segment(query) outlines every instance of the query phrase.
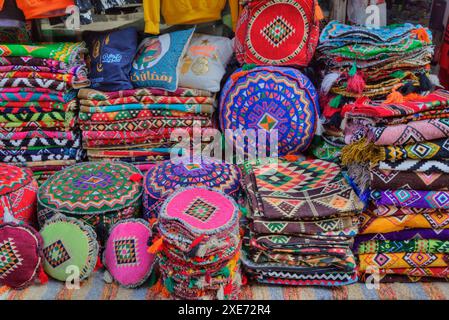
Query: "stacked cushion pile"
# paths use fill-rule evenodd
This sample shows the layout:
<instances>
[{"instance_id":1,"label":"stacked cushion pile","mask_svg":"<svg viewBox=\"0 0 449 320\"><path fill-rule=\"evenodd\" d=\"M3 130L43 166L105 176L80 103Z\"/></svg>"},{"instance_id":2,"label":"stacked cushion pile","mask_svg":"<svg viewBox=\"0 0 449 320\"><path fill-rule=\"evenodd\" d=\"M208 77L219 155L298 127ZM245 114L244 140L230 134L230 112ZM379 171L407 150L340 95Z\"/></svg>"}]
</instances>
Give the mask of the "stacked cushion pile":
<instances>
[{"instance_id":1,"label":"stacked cushion pile","mask_svg":"<svg viewBox=\"0 0 449 320\"><path fill-rule=\"evenodd\" d=\"M83 139L83 145L87 152L89 160L94 161L105 159L128 162L138 165L143 165L169 158L172 147L179 140L172 140L171 136L176 129L183 129L191 135L196 128L202 132L213 127L214 98L211 92L202 90L181 88L174 92L170 92L158 89L149 89L144 88L110 92L102 92L90 89L80 90L79 97L81 106L80 115L80 123Z\"/></svg>"},{"instance_id":2,"label":"stacked cushion pile","mask_svg":"<svg viewBox=\"0 0 449 320\"><path fill-rule=\"evenodd\" d=\"M220 192L202 188L185 188L173 193L166 201L163 206L159 217L158 228L162 238L162 247L159 253L159 259L163 285L175 298L188 299L236 299L240 290L241 280L239 260L240 246L239 223L238 225L239 209L234 200Z\"/></svg>"},{"instance_id":3,"label":"stacked cushion pile","mask_svg":"<svg viewBox=\"0 0 449 320\"><path fill-rule=\"evenodd\" d=\"M171 195L177 188L184 187L207 187L212 189L216 189L238 200L241 188L240 187L241 173L239 168L235 165L220 162L210 158L203 157L202 159L194 159L194 161L186 161L175 163L168 161L161 162L149 170L145 176L143 202L145 218L157 218L161 207L167 197Z\"/></svg>"},{"instance_id":4,"label":"stacked cushion pile","mask_svg":"<svg viewBox=\"0 0 449 320\"><path fill-rule=\"evenodd\" d=\"M341 128L344 124L341 123L344 104L363 98L397 100L397 94L406 95L430 90L432 86L428 77L433 51L431 43L432 36L429 30L417 25L409 24L397 25L378 28L370 28L359 26L351 26L332 21L322 31L318 48L318 60L322 67L322 74L324 78L321 85L321 104L326 129L323 143L330 148L339 146L336 156L343 145L343 139Z\"/></svg>"},{"instance_id":5,"label":"stacked cushion pile","mask_svg":"<svg viewBox=\"0 0 449 320\"><path fill-rule=\"evenodd\" d=\"M138 217L141 213L142 176L140 171L132 165L122 162L111 162L105 161L79 164L66 169L55 174L40 187L38 195L38 221L41 226L54 216L61 215L78 219L95 228L101 242L105 241L106 231L115 223L126 218Z\"/></svg>"},{"instance_id":6,"label":"stacked cushion pile","mask_svg":"<svg viewBox=\"0 0 449 320\"><path fill-rule=\"evenodd\" d=\"M330 162L319 160L306 160L299 162L281 162L246 166L245 186L250 207L249 227L244 242L243 265L248 274L257 281L263 283L287 285L309 285L336 286L354 283L358 279L355 259L350 248L354 237L357 233L357 217L364 205L347 182L338 166Z\"/></svg>"},{"instance_id":7,"label":"stacked cushion pile","mask_svg":"<svg viewBox=\"0 0 449 320\"><path fill-rule=\"evenodd\" d=\"M82 159L81 140L77 127L77 112L76 89L89 85L83 56L86 49L84 43L55 43L35 45L4 44L0 46L0 161L19 164L31 168L39 182L46 180L50 175L66 166Z\"/></svg>"},{"instance_id":8,"label":"stacked cushion pile","mask_svg":"<svg viewBox=\"0 0 449 320\"><path fill-rule=\"evenodd\" d=\"M347 120L346 141L350 144L343 149L342 159L344 163L349 165L349 171L364 198L370 203L361 217L361 227L354 250L359 254L360 272L365 277L374 274L378 274L382 281L411 281L436 279L441 280L449 278L447 260L449 241L449 194L448 190L449 174L448 166L449 152L449 129L448 114L449 92L438 90L426 96L414 98L416 100L392 104L381 104L369 102L352 104L346 116Z\"/></svg>"}]
</instances>

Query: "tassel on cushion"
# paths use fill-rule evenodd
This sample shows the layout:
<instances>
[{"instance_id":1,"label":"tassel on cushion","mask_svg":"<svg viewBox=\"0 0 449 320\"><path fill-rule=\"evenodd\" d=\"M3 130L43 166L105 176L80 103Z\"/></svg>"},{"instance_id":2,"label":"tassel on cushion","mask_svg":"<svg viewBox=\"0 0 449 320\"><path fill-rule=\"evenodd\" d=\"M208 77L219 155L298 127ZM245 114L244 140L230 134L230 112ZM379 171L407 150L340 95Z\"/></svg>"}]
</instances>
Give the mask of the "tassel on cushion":
<instances>
[{"instance_id":1,"label":"tassel on cushion","mask_svg":"<svg viewBox=\"0 0 449 320\"><path fill-rule=\"evenodd\" d=\"M334 72L326 75L323 79L321 84L320 91L325 95L327 95L330 91L331 89L334 85L339 79L341 75L340 73Z\"/></svg>"},{"instance_id":2,"label":"tassel on cushion","mask_svg":"<svg viewBox=\"0 0 449 320\"><path fill-rule=\"evenodd\" d=\"M335 108L339 108L341 103L342 97L341 95L338 95L336 96L332 99L330 100L329 105L331 107L337 109Z\"/></svg>"},{"instance_id":3,"label":"tassel on cushion","mask_svg":"<svg viewBox=\"0 0 449 320\"><path fill-rule=\"evenodd\" d=\"M362 94L366 86L366 84L363 75L361 71L357 71L354 75L349 77L347 83L347 90L354 93L358 94Z\"/></svg>"},{"instance_id":4,"label":"tassel on cushion","mask_svg":"<svg viewBox=\"0 0 449 320\"><path fill-rule=\"evenodd\" d=\"M43 267L41 267L39 273L38 278L40 283L42 284L46 284L48 281L49 280L47 275L44 270Z\"/></svg>"},{"instance_id":5,"label":"tassel on cushion","mask_svg":"<svg viewBox=\"0 0 449 320\"><path fill-rule=\"evenodd\" d=\"M320 6L317 0L315 2L315 8L314 13L315 11L314 17L315 21L320 21L324 19L324 15Z\"/></svg>"},{"instance_id":6,"label":"tassel on cushion","mask_svg":"<svg viewBox=\"0 0 449 320\"><path fill-rule=\"evenodd\" d=\"M160 237L160 238L153 242L153 243L147 250L147 252L151 254L155 254L160 251L162 250L163 244L163 237Z\"/></svg>"}]
</instances>

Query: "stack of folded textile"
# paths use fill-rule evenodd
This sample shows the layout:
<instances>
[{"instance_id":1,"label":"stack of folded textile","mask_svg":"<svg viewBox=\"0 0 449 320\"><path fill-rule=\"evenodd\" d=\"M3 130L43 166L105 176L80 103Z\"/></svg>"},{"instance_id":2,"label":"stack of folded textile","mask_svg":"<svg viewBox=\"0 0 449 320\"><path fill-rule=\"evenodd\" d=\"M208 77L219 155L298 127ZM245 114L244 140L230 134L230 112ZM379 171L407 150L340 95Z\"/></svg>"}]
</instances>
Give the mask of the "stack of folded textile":
<instances>
[{"instance_id":1,"label":"stack of folded textile","mask_svg":"<svg viewBox=\"0 0 449 320\"><path fill-rule=\"evenodd\" d=\"M381 281L425 281L435 279L449 279L448 257L449 249L449 171L448 163L449 155L449 91L439 90L426 96L416 97L413 101L391 104L380 104L367 101L348 105L346 132L346 141L349 145L344 148L342 154L342 162L347 164L350 175L369 204L361 217L360 233L356 239L355 251L359 257L361 278L367 278L371 275L377 275Z\"/></svg>"},{"instance_id":2,"label":"stack of folded textile","mask_svg":"<svg viewBox=\"0 0 449 320\"><path fill-rule=\"evenodd\" d=\"M248 200L251 208L249 228L245 237L242 259L245 270L256 280L262 283L289 285L312 285L333 286L349 284L357 281L357 272L355 260L350 247L357 232L357 215L363 208L363 204L349 185L339 167L335 164L320 160L305 160L300 162L283 162L250 166L246 167L245 183Z\"/></svg>"},{"instance_id":3,"label":"stack of folded textile","mask_svg":"<svg viewBox=\"0 0 449 320\"><path fill-rule=\"evenodd\" d=\"M221 192L210 189L194 187L180 189L167 199L162 208L158 223L158 229L161 235L162 248L159 252L159 261L163 285L167 291L176 298L187 299L237 299L241 284L241 279L239 259L240 252L239 208L234 200ZM150 249L158 246L156 241Z\"/></svg>"},{"instance_id":4,"label":"stack of folded textile","mask_svg":"<svg viewBox=\"0 0 449 320\"><path fill-rule=\"evenodd\" d=\"M159 89L144 88L112 92L102 92L90 89L79 90L80 108L80 125L83 137L83 145L87 152L89 160L94 161L103 159L118 160L134 163L144 170L147 163L168 159L173 146L179 140L170 138L176 129L182 129L190 135L197 129L203 131L214 127L213 117L215 100L211 92L201 90L180 88L173 92L169 92Z\"/></svg>"},{"instance_id":5,"label":"stack of folded textile","mask_svg":"<svg viewBox=\"0 0 449 320\"><path fill-rule=\"evenodd\" d=\"M321 87L320 105L323 111L325 131L323 136L329 138L326 140L340 140L340 144L323 140L332 147L343 144L342 127L342 107L346 104L354 101L359 98L368 97L372 99L386 99L396 102L403 95L411 93L419 93L430 90L432 85L428 77L434 47L430 44L432 36L428 29L409 23L378 28L369 28L362 26L351 26L332 21L323 30L318 48L318 60L321 66L323 79Z\"/></svg>"},{"instance_id":6,"label":"stack of folded textile","mask_svg":"<svg viewBox=\"0 0 449 320\"><path fill-rule=\"evenodd\" d=\"M31 168L39 182L47 179L50 175L66 166L82 160L81 138L77 126L77 110L76 89L90 85L83 56L86 50L84 43L55 43L51 44L28 45L8 44L0 45L0 161L13 163Z\"/></svg>"}]
</instances>

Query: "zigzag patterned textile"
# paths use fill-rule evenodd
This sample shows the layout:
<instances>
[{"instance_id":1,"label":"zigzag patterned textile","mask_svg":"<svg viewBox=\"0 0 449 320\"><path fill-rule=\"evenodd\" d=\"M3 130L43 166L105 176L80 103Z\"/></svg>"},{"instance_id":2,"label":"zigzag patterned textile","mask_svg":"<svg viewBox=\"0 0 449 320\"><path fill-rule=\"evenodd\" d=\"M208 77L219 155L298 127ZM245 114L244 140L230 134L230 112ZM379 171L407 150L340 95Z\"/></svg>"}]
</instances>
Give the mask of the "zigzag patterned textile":
<instances>
[{"instance_id":1,"label":"zigzag patterned textile","mask_svg":"<svg viewBox=\"0 0 449 320\"><path fill-rule=\"evenodd\" d=\"M330 162L319 160L307 160L300 162L286 162L246 165L244 183L248 200L252 209L249 216L250 221L244 243L244 266L254 279L262 283L272 283L298 285L323 285L327 286L349 284L356 280L355 272L356 264L350 246L353 237L357 234L358 214L363 208L363 204L345 179L339 166Z\"/></svg>"}]
</instances>

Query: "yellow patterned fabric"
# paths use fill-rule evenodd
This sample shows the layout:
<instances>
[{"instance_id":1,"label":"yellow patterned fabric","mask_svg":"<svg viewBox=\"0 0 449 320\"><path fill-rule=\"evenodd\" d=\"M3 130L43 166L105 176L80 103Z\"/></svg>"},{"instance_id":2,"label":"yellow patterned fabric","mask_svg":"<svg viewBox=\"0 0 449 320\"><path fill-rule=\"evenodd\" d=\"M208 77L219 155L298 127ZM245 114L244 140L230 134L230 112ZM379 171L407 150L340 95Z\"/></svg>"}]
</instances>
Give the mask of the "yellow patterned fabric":
<instances>
[{"instance_id":1,"label":"yellow patterned fabric","mask_svg":"<svg viewBox=\"0 0 449 320\"><path fill-rule=\"evenodd\" d=\"M403 215L397 216L375 217L364 212L360 217L361 224L359 233L362 234L381 233L385 233L399 231L406 229L428 228L433 229L449 229L449 214L441 212L429 212L431 213Z\"/></svg>"},{"instance_id":2,"label":"yellow patterned fabric","mask_svg":"<svg viewBox=\"0 0 449 320\"><path fill-rule=\"evenodd\" d=\"M365 272L367 270L372 270L376 268L381 269L410 268L425 267L447 267L448 263L449 255L440 253L431 254L433 253L377 253L375 254L363 254L359 255L359 271Z\"/></svg>"}]
</instances>

